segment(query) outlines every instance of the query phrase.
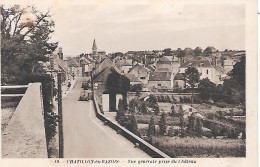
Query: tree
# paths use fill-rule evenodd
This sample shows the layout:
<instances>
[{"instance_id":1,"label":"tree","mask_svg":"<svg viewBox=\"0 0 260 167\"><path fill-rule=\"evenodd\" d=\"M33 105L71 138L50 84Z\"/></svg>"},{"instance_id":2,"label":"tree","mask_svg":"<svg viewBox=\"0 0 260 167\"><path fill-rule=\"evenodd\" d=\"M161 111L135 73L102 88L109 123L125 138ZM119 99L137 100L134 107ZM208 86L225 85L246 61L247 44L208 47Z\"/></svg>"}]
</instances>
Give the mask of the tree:
<instances>
[{"instance_id":1,"label":"tree","mask_svg":"<svg viewBox=\"0 0 260 167\"><path fill-rule=\"evenodd\" d=\"M160 134L163 135L166 133L166 127L167 129L166 120L166 114L164 111L162 114L159 122Z\"/></svg>"},{"instance_id":2,"label":"tree","mask_svg":"<svg viewBox=\"0 0 260 167\"><path fill-rule=\"evenodd\" d=\"M155 126L154 117L152 114L150 121L148 129L148 133L147 131L148 135L148 136L152 136L156 135L156 131Z\"/></svg>"},{"instance_id":3,"label":"tree","mask_svg":"<svg viewBox=\"0 0 260 167\"><path fill-rule=\"evenodd\" d=\"M136 118L134 114L132 116L131 114L130 120L130 124L131 126L129 130L135 134L139 136L140 135L138 131L138 128Z\"/></svg>"},{"instance_id":4,"label":"tree","mask_svg":"<svg viewBox=\"0 0 260 167\"><path fill-rule=\"evenodd\" d=\"M56 42L52 43L48 41L51 39L51 33L53 33L54 23L51 19L50 11L43 13L37 10L34 6L22 8L18 5L9 8L5 8L2 4L0 7L2 17L1 24L1 35L2 39L1 46L1 54L2 68L1 72L2 78L2 84L6 84L15 83L18 79L22 80L26 74L38 73L42 73L44 72L39 62L40 61L46 62L48 59L47 54L51 54L57 47L58 43ZM23 19L26 15L30 16L25 19Z\"/></svg>"},{"instance_id":5,"label":"tree","mask_svg":"<svg viewBox=\"0 0 260 167\"><path fill-rule=\"evenodd\" d=\"M205 54L211 54L217 51L217 49L213 47L209 46L202 52Z\"/></svg>"},{"instance_id":6,"label":"tree","mask_svg":"<svg viewBox=\"0 0 260 167\"><path fill-rule=\"evenodd\" d=\"M180 127L183 128L185 127L184 117L181 115L180 118Z\"/></svg>"},{"instance_id":7,"label":"tree","mask_svg":"<svg viewBox=\"0 0 260 167\"><path fill-rule=\"evenodd\" d=\"M214 138L216 139L216 137L220 134L222 126L221 128L221 126L217 124L211 123L210 126L211 131Z\"/></svg>"},{"instance_id":8,"label":"tree","mask_svg":"<svg viewBox=\"0 0 260 167\"><path fill-rule=\"evenodd\" d=\"M159 107L157 103L155 103L154 110L155 115L158 115L160 112Z\"/></svg>"},{"instance_id":9,"label":"tree","mask_svg":"<svg viewBox=\"0 0 260 167\"><path fill-rule=\"evenodd\" d=\"M178 48L177 51L177 57L180 58L184 57L185 55L185 51L180 48Z\"/></svg>"},{"instance_id":10,"label":"tree","mask_svg":"<svg viewBox=\"0 0 260 167\"><path fill-rule=\"evenodd\" d=\"M171 48L167 48L163 50L164 54L164 55L169 56L171 56L172 53Z\"/></svg>"},{"instance_id":11,"label":"tree","mask_svg":"<svg viewBox=\"0 0 260 167\"><path fill-rule=\"evenodd\" d=\"M224 88L225 96L226 94L226 99L224 99L228 101L231 103L236 103L236 104L240 103L245 104L245 67L246 63L245 56L242 56L239 62L234 65L234 67L229 74L229 76L232 78L224 80L224 85L223 83Z\"/></svg>"},{"instance_id":12,"label":"tree","mask_svg":"<svg viewBox=\"0 0 260 167\"><path fill-rule=\"evenodd\" d=\"M189 118L188 125L187 129L189 134L192 136L196 135L195 134L195 131L196 119L192 114Z\"/></svg>"},{"instance_id":13,"label":"tree","mask_svg":"<svg viewBox=\"0 0 260 167\"><path fill-rule=\"evenodd\" d=\"M1 85L22 84L26 84L36 82L42 82L42 89L44 112L44 121L47 146L49 146L49 142L56 133L57 119L57 115L53 111L51 92L53 88L51 84L54 79L41 67L40 61L45 62L49 59L47 54L51 54L57 48L58 44L57 42L50 42L51 35L54 31L54 23L51 17L50 10L43 12L37 10L34 6L30 6L23 8L17 4L8 8L3 5L0 6L1 18Z\"/></svg>"},{"instance_id":14,"label":"tree","mask_svg":"<svg viewBox=\"0 0 260 167\"><path fill-rule=\"evenodd\" d=\"M124 108L123 103L124 102L120 99L119 98L118 109L116 117L116 120L119 121L120 121L121 118L125 116Z\"/></svg>"},{"instance_id":15,"label":"tree","mask_svg":"<svg viewBox=\"0 0 260 167\"><path fill-rule=\"evenodd\" d=\"M201 119L200 118L196 118L195 132L195 133L197 137L201 137L203 133L203 128L202 130L203 125Z\"/></svg>"},{"instance_id":16,"label":"tree","mask_svg":"<svg viewBox=\"0 0 260 167\"><path fill-rule=\"evenodd\" d=\"M179 108L179 112L181 116L184 116L184 111L182 105L180 105Z\"/></svg>"},{"instance_id":17,"label":"tree","mask_svg":"<svg viewBox=\"0 0 260 167\"><path fill-rule=\"evenodd\" d=\"M135 113L136 111L137 103L133 98L129 103L129 112L131 113Z\"/></svg>"},{"instance_id":18,"label":"tree","mask_svg":"<svg viewBox=\"0 0 260 167\"><path fill-rule=\"evenodd\" d=\"M170 127L168 131L168 136L174 137L173 136L175 135L174 132L173 126L170 126Z\"/></svg>"},{"instance_id":19,"label":"tree","mask_svg":"<svg viewBox=\"0 0 260 167\"><path fill-rule=\"evenodd\" d=\"M146 114L147 112L147 107L145 103L146 102L142 103L141 109L141 113Z\"/></svg>"},{"instance_id":20,"label":"tree","mask_svg":"<svg viewBox=\"0 0 260 167\"><path fill-rule=\"evenodd\" d=\"M172 103L171 110L171 116L175 117L174 116L176 115L175 110L175 108L173 104Z\"/></svg>"},{"instance_id":21,"label":"tree","mask_svg":"<svg viewBox=\"0 0 260 167\"><path fill-rule=\"evenodd\" d=\"M188 67L184 75L184 78L189 87L192 89L192 94L191 105L192 107L193 101L193 91L195 90L193 90L197 83L199 83L200 77L200 75L198 71L195 67Z\"/></svg>"},{"instance_id":22,"label":"tree","mask_svg":"<svg viewBox=\"0 0 260 167\"><path fill-rule=\"evenodd\" d=\"M136 92L136 96L138 96L139 98L140 94L141 90L142 92L143 86L140 84L136 84L132 86L131 85L130 91L132 92Z\"/></svg>"},{"instance_id":23,"label":"tree","mask_svg":"<svg viewBox=\"0 0 260 167\"><path fill-rule=\"evenodd\" d=\"M199 83L198 87L200 88L200 92L199 95L202 100L208 101L212 98L212 94L215 94L217 91L216 85L207 78L203 78L205 79L202 79Z\"/></svg>"},{"instance_id":24,"label":"tree","mask_svg":"<svg viewBox=\"0 0 260 167\"><path fill-rule=\"evenodd\" d=\"M195 52L195 56L199 56L202 55L202 51L203 51L201 47L196 47L194 51Z\"/></svg>"}]
</instances>

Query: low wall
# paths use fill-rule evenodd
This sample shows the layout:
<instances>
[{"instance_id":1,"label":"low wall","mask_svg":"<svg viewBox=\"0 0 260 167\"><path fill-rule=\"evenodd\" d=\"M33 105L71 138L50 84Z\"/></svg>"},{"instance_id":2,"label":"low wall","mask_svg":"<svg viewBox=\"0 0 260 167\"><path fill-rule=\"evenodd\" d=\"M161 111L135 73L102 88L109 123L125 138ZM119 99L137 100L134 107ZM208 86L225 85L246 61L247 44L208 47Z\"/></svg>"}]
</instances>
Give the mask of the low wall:
<instances>
[{"instance_id":1,"label":"low wall","mask_svg":"<svg viewBox=\"0 0 260 167\"><path fill-rule=\"evenodd\" d=\"M102 114L100 110L95 96L94 95L93 101L95 109L96 115L99 119L105 122L106 122L106 124L112 128L117 131L120 131L121 135L122 135L133 143L135 144L137 143L139 144L139 148L141 149L152 157L155 158L170 158L170 157L161 151L150 144L134 134L119 124L112 121L108 119Z\"/></svg>"},{"instance_id":2,"label":"low wall","mask_svg":"<svg viewBox=\"0 0 260 167\"><path fill-rule=\"evenodd\" d=\"M46 140L44 123L43 106L41 87L41 83L30 83L28 87L17 108L13 116L2 134L2 157L5 158L48 158Z\"/></svg>"}]
</instances>

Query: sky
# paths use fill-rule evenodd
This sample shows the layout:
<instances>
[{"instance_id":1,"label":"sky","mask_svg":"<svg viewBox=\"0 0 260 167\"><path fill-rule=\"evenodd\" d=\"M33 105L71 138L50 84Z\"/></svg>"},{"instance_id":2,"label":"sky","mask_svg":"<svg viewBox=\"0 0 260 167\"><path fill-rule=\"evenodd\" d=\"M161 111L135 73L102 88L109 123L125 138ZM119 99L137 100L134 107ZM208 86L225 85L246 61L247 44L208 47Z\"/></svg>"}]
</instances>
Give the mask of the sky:
<instances>
[{"instance_id":1,"label":"sky","mask_svg":"<svg viewBox=\"0 0 260 167\"><path fill-rule=\"evenodd\" d=\"M64 55L78 55L81 53L90 53L95 38L97 45L99 51L106 51L107 53L116 52L126 52L130 50L161 50L165 48L170 48L174 49L181 48L183 49L187 47L194 48L199 46L204 49L208 46L212 46L220 50L228 49L241 50L245 49L245 5L242 3L228 3L220 2L209 3L209 1L198 0L196 1L192 0L188 1L184 0L180 1L176 0L133 0L129 1L125 0L67 0L51 0L38 3L28 0L26 4L35 4L39 10L45 10L51 8L52 17L55 22L55 31L52 35L52 41L59 41L59 46L63 48Z\"/></svg>"}]
</instances>

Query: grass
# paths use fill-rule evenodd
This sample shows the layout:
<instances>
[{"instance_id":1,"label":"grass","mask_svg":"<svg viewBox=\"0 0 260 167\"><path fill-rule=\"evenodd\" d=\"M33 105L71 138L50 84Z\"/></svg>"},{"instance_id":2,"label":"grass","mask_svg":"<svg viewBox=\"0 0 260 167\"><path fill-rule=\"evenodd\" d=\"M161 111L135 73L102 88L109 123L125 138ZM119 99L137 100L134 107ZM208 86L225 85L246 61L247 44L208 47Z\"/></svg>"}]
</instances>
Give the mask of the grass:
<instances>
[{"instance_id":1,"label":"grass","mask_svg":"<svg viewBox=\"0 0 260 167\"><path fill-rule=\"evenodd\" d=\"M173 157L197 157L195 158L202 157L204 158L209 157L245 157L246 153L246 144L245 140L237 139L211 139L184 137L186 138L173 137L159 136L155 136L157 137L152 137L151 141L153 145L170 156Z\"/></svg>"}]
</instances>

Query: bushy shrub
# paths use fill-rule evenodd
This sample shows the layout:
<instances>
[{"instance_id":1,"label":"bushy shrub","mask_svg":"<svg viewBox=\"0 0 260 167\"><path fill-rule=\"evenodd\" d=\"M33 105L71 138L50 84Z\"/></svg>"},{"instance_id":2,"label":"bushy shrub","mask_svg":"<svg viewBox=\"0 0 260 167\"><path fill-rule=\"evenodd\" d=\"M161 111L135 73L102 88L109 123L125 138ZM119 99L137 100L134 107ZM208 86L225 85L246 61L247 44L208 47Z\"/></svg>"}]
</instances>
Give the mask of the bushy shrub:
<instances>
[{"instance_id":1,"label":"bushy shrub","mask_svg":"<svg viewBox=\"0 0 260 167\"><path fill-rule=\"evenodd\" d=\"M167 113L163 112L160 119L159 125L160 131L159 130L160 134L160 135L164 135L166 132L166 126L167 128L166 121L166 114Z\"/></svg>"},{"instance_id":2,"label":"bushy shrub","mask_svg":"<svg viewBox=\"0 0 260 167\"><path fill-rule=\"evenodd\" d=\"M185 137L183 138L176 137L158 136L153 136L151 140L151 143L161 150L167 154L172 157L184 157L182 156L189 157L205 157L203 158L212 157L245 157L246 149L246 145L245 141L241 140L233 139L209 139Z\"/></svg>"}]
</instances>

